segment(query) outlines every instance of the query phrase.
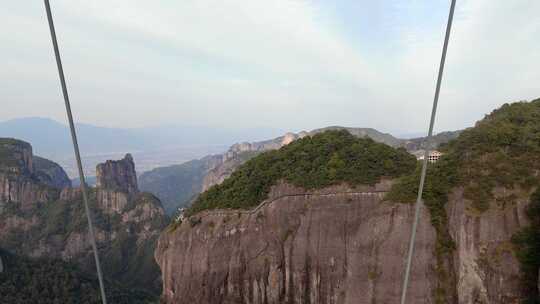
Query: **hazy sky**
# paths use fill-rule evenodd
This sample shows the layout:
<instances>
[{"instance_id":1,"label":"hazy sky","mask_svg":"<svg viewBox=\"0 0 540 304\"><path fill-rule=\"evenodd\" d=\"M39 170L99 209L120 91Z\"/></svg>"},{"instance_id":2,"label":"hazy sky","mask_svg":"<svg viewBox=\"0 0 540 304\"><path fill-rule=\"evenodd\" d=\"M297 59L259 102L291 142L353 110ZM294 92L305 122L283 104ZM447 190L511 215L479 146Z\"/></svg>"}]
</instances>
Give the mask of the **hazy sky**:
<instances>
[{"instance_id":1,"label":"hazy sky","mask_svg":"<svg viewBox=\"0 0 540 304\"><path fill-rule=\"evenodd\" d=\"M424 131L427 126L450 0L382 0L378 1L342 0L241 0L144 1L124 0L52 0L52 7L75 116L80 121L104 126L135 127L168 123L196 125L275 127L295 131L333 125L368 127L399 133ZM540 97L540 0L493 1L489 0L458 0L453 34L451 40L437 123L437 130L457 129L468 126L491 110L505 102ZM0 75L0 120L29 116L49 117L64 122L65 117L45 14L42 1L3 1L0 13L1 64Z\"/></svg>"}]
</instances>

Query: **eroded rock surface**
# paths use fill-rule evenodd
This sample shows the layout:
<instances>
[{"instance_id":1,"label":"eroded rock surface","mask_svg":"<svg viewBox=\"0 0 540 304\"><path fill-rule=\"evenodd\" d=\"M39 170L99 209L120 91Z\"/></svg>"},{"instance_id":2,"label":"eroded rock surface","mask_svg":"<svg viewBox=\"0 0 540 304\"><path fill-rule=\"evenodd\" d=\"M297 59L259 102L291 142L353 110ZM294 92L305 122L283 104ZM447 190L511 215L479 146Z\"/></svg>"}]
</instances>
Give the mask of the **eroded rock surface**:
<instances>
[{"instance_id":1,"label":"eroded rock surface","mask_svg":"<svg viewBox=\"0 0 540 304\"><path fill-rule=\"evenodd\" d=\"M412 206L381 202L389 183L382 183L374 187L360 187L354 190L344 186L328 188L310 192L284 184L274 187L266 204L251 212L227 211L207 211L195 216L195 220L186 220L172 232L165 232L161 235L156 252L156 257L162 270L164 283L163 298L166 303L396 303L399 298L404 268L404 260L414 212ZM422 210L409 295L410 303L430 303L436 277L433 269L434 261L435 232L429 221L429 215L426 210Z\"/></svg>"}]
</instances>

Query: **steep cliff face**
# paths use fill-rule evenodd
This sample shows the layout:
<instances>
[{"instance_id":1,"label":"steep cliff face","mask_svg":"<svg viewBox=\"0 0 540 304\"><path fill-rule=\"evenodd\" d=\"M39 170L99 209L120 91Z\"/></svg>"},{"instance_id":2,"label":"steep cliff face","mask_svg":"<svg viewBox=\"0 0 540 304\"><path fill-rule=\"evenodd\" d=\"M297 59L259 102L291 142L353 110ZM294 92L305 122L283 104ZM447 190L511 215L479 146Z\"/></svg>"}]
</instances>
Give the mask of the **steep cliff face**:
<instances>
[{"instance_id":1,"label":"steep cliff face","mask_svg":"<svg viewBox=\"0 0 540 304\"><path fill-rule=\"evenodd\" d=\"M456 243L456 249L453 254L455 268L453 270L457 277L458 303L462 304L489 303L520 303L521 296L520 279L520 268L513 251L513 246L511 242L512 236L521 228L527 225L528 221L524 214L524 210L529 202L527 198L519 198L513 205L500 208L493 208L480 215L468 210L469 203L463 198L463 189L456 189L450 196L448 205L449 229L452 236ZM505 191L509 194L513 191Z\"/></svg>"},{"instance_id":2,"label":"steep cliff face","mask_svg":"<svg viewBox=\"0 0 540 304\"><path fill-rule=\"evenodd\" d=\"M14 253L35 258L43 257L58 258L78 264L83 270L94 272L94 264L88 236L87 223L82 202L82 194L79 188L57 189L46 183L31 171L32 155L12 149L11 159L17 159L18 169L0 173L0 246ZM97 241L102 260L104 273L108 279L122 282L123 285L158 293L161 287L159 269L153 258L153 250L159 234L168 221L158 199L151 194L139 192L136 179L135 164L128 154L123 160L107 162L98 166L99 178L99 187L89 189L90 206L93 212Z\"/></svg>"},{"instance_id":3,"label":"steep cliff face","mask_svg":"<svg viewBox=\"0 0 540 304\"><path fill-rule=\"evenodd\" d=\"M3 207L7 207L7 203L11 201L19 202L22 209L30 209L34 206L55 199L58 195L59 190L50 187L44 184L36 183L35 179L30 175L19 175L11 173L4 173L0 172L0 211Z\"/></svg>"},{"instance_id":4,"label":"steep cliff face","mask_svg":"<svg viewBox=\"0 0 540 304\"><path fill-rule=\"evenodd\" d=\"M30 144L19 140L8 138L0 138L0 214L5 207L8 201L16 201L21 204L21 208L26 209L30 208L35 204L43 203L56 198L58 194L58 190L50 187L50 185L39 182L39 178L34 169L33 161L32 148Z\"/></svg>"},{"instance_id":5,"label":"steep cliff face","mask_svg":"<svg viewBox=\"0 0 540 304\"><path fill-rule=\"evenodd\" d=\"M156 258L163 272L163 297L166 303L393 303L399 302L406 253L413 216L412 205L384 202L382 198L390 185L386 181L373 187L353 188L342 186L309 191L283 184L273 187L268 200L252 211L237 211L217 210L205 211L185 221L173 230L162 233L156 251ZM431 215L425 208L421 215L408 300L412 303L506 304L519 302L521 298L519 284L520 268L512 249L511 236L528 223L522 212L528 203L525 198L514 205L480 215L469 212L461 189L452 193L448 206L449 224L448 229L456 245L450 259L451 263L443 265L450 280L443 295L438 295L437 287L440 280L436 256L437 232L430 222Z\"/></svg>"},{"instance_id":6,"label":"steep cliff face","mask_svg":"<svg viewBox=\"0 0 540 304\"><path fill-rule=\"evenodd\" d=\"M258 208L252 211L205 211L195 216L196 220L186 220L172 232L164 232L160 238L156 252L156 257L163 273L164 290L163 297L166 303L393 303L399 299L404 267L404 258L413 217L412 205L386 203L381 201L390 182L382 182L373 187L363 186L355 188L336 186L314 191L308 191L282 183L272 189L268 199ZM424 209L420 225L409 299L413 303L430 303L436 277L433 269L435 262L433 255L436 234L429 221L429 215Z\"/></svg>"}]
</instances>

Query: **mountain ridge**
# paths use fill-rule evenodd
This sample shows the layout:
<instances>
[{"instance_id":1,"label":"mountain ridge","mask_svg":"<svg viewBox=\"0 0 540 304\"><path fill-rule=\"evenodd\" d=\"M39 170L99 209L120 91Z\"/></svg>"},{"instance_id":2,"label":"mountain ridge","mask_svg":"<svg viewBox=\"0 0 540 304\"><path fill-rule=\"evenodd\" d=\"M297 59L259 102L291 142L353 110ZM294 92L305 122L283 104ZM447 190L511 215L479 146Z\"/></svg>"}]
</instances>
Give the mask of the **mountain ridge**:
<instances>
[{"instance_id":1,"label":"mountain ridge","mask_svg":"<svg viewBox=\"0 0 540 304\"><path fill-rule=\"evenodd\" d=\"M204 158L177 165L156 168L151 171L143 173L140 177L141 188L156 194L166 206L167 212L170 216L179 208L185 208L197 194L208 189L212 185L220 183L234 171L241 164L260 153L266 151L276 149L299 138L329 130L337 130L346 129L354 135L360 137L368 136L380 142L386 143L396 147L404 147L411 152L423 148L423 142L425 138L399 139L388 133L380 132L372 128L355 128L336 126L331 126L311 130L313 131L288 132L281 136L266 140L251 142L245 141L232 144L227 151L221 154L208 155ZM457 136L462 131L453 131L437 133L432 140L433 148ZM191 165L197 166L201 169L193 173ZM191 171L195 179L188 177ZM160 188L159 184L168 185ZM208 162L209 158L213 161Z\"/></svg>"}]
</instances>

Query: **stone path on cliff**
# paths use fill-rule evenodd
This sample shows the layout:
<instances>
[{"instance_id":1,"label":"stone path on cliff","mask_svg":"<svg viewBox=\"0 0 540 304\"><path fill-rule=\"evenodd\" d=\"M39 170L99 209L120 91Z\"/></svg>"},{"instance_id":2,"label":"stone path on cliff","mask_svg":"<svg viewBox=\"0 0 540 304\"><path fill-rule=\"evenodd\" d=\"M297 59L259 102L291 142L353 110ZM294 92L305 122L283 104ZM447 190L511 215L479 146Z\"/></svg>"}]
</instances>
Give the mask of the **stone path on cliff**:
<instances>
[{"instance_id":1,"label":"stone path on cliff","mask_svg":"<svg viewBox=\"0 0 540 304\"><path fill-rule=\"evenodd\" d=\"M201 212L200 217L212 215L217 216L224 216L238 214L245 214L249 215L257 213L261 209L266 206L276 201L284 198L295 197L331 197L341 195L359 196L376 195L380 197L388 192L384 190L375 190L373 191L356 191L338 192L316 193L299 193L285 194L270 198L262 202L256 207L252 209L247 210L235 209L222 209L206 210Z\"/></svg>"}]
</instances>

